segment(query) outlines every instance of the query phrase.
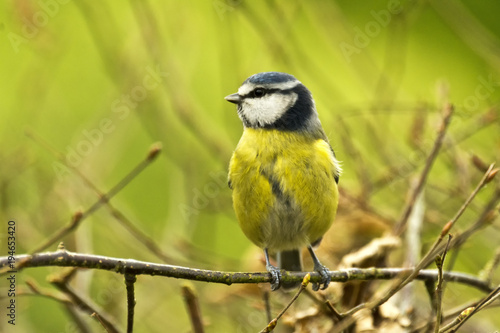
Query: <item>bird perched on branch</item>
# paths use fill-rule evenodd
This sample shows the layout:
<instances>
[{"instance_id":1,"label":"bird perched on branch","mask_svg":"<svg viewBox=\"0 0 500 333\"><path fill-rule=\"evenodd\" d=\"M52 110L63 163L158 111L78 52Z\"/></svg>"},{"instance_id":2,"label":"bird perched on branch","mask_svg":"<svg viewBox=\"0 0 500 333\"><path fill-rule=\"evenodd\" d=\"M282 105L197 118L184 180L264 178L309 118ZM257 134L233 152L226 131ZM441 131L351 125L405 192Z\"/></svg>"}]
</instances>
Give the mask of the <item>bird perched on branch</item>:
<instances>
[{"instance_id":1,"label":"bird perched on branch","mask_svg":"<svg viewBox=\"0 0 500 333\"><path fill-rule=\"evenodd\" d=\"M278 72L263 72L251 76L243 82L237 93L225 97L226 100L237 105L238 114L244 126L243 134L231 158L229 169L229 186L232 190L233 204L240 225L245 235L258 246L264 249L267 270L271 275L271 290L277 290L282 284L284 288L292 288L301 283L281 283L281 269L288 271L302 271L301 248L307 247L314 261L314 270L321 275L321 283L312 285L314 290L326 289L331 280L328 269L320 263L312 247L319 244L324 234L330 227L336 215L338 200L338 190L337 185L341 169L320 122L311 93L305 86L292 75ZM269 252L276 253L279 268L270 264Z\"/></svg>"}]
</instances>

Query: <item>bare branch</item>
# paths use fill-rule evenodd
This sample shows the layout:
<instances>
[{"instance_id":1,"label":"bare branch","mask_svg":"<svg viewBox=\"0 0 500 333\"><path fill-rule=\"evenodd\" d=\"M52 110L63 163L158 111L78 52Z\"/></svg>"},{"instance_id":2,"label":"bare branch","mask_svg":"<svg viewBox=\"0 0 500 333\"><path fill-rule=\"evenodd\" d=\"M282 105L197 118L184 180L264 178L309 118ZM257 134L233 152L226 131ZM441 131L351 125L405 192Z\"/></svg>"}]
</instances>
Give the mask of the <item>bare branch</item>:
<instances>
[{"instance_id":1,"label":"bare branch","mask_svg":"<svg viewBox=\"0 0 500 333\"><path fill-rule=\"evenodd\" d=\"M136 281L137 280L135 275L126 273L125 276L125 282L127 294L127 333L133 333L134 315L134 311L136 303L134 285Z\"/></svg>"},{"instance_id":2,"label":"bare branch","mask_svg":"<svg viewBox=\"0 0 500 333\"><path fill-rule=\"evenodd\" d=\"M458 322L458 324L449 332L453 333L457 332L460 327L469 319L475 314L490 304L495 300L500 297L500 286L499 286L488 295L476 306L472 308L466 309L469 310L464 318Z\"/></svg>"},{"instance_id":3,"label":"bare branch","mask_svg":"<svg viewBox=\"0 0 500 333\"><path fill-rule=\"evenodd\" d=\"M66 226L60 229L50 238L31 252L32 253L40 252L45 250L53 244L61 240L61 238L65 236L78 227L81 222L97 210L123 189L127 185L148 166L151 164L158 155L161 149L161 148L158 144L152 146L145 159L144 159L122 179L106 194L102 194L99 199L93 205L83 212L79 212L75 213L70 223Z\"/></svg>"},{"instance_id":4,"label":"bare branch","mask_svg":"<svg viewBox=\"0 0 500 333\"><path fill-rule=\"evenodd\" d=\"M444 283L443 274L443 267L448 249L452 237L453 236L449 235L448 241L445 249L442 255L436 256L436 265L438 269L438 275L437 284L435 290L435 295L436 307L435 305L436 313L436 320L434 332L437 333L439 332L439 328L442 321L442 298L444 290L443 281Z\"/></svg>"},{"instance_id":5,"label":"bare branch","mask_svg":"<svg viewBox=\"0 0 500 333\"><path fill-rule=\"evenodd\" d=\"M192 286L186 284L186 285L182 286L182 292L185 303L190 317L193 330L194 333L203 333L204 329L202 317L197 294Z\"/></svg>"},{"instance_id":6,"label":"bare branch","mask_svg":"<svg viewBox=\"0 0 500 333\"><path fill-rule=\"evenodd\" d=\"M26 254L16 256L17 270L33 267L45 267L49 266L72 267L105 270L123 274L162 276L197 281L226 284L227 285L244 283L246 284L269 283L271 280L268 272L259 272L253 273L204 270L185 267L118 258L70 252L65 250L61 250L54 252L47 252L30 255ZM369 268L365 269L352 268L329 272L333 282L361 281L370 280L388 280L400 277L414 272L414 268ZM474 276L458 272L444 272L444 277L447 281L465 284L488 293L492 290L488 283ZM308 272L285 272L281 278L286 282L301 282ZM420 270L415 278L424 281L428 280L437 281L437 270ZM9 256L0 257L0 269L6 272L5 268L9 269ZM311 282L321 282L321 276L316 272L311 272Z\"/></svg>"},{"instance_id":7,"label":"bare branch","mask_svg":"<svg viewBox=\"0 0 500 333\"><path fill-rule=\"evenodd\" d=\"M144 244L148 249L160 259L167 263L175 263L174 259L164 253L154 240L134 225L135 224L109 202L109 193L108 195L108 200L102 202L108 209L111 215L140 242ZM53 147L51 144L41 137L31 131L26 131L27 136L43 147L55 157L66 167L74 172L83 182L90 189L100 198L105 198L107 195L103 192L83 173L76 167L67 161L66 156ZM146 159L151 161L155 159L161 151L161 145L158 143L154 143L150 149L146 158ZM59 235L54 236L53 239L59 239L68 232L66 229L61 229ZM75 221L74 217L69 229L69 230L73 230L80 221ZM46 247L44 248L40 247L37 251L33 251L32 253L43 251ZM79 219L83 218L81 212L79 218Z\"/></svg>"},{"instance_id":8,"label":"bare branch","mask_svg":"<svg viewBox=\"0 0 500 333\"><path fill-rule=\"evenodd\" d=\"M80 295L72 288L68 284L69 279L74 275L75 270L74 269L58 275L54 275L49 278L49 280L55 287L61 291L81 310L98 319L105 329L109 332L113 333L117 333L121 332L113 321L110 316L105 313L101 310L98 310L98 307L89 300ZM64 252L63 250L58 252Z\"/></svg>"},{"instance_id":9,"label":"bare branch","mask_svg":"<svg viewBox=\"0 0 500 333\"><path fill-rule=\"evenodd\" d=\"M299 289L294 296L281 312L275 317L277 318L272 319L269 323L260 333L267 333L272 332L277 324L278 321L290 307L298 298L301 293L306 289L310 281L311 276L308 272L304 278L301 284Z\"/></svg>"},{"instance_id":10,"label":"bare branch","mask_svg":"<svg viewBox=\"0 0 500 333\"><path fill-rule=\"evenodd\" d=\"M417 197L422 190L426 182L428 175L435 160L442 145L446 131L450 122L454 109L451 104L446 104L444 110L444 117L441 125L439 129L438 134L433 147L426 161L425 165L418 182L411 193L409 199L401 217L394 228L394 235L400 235L404 230L409 217L413 209Z\"/></svg>"}]
</instances>

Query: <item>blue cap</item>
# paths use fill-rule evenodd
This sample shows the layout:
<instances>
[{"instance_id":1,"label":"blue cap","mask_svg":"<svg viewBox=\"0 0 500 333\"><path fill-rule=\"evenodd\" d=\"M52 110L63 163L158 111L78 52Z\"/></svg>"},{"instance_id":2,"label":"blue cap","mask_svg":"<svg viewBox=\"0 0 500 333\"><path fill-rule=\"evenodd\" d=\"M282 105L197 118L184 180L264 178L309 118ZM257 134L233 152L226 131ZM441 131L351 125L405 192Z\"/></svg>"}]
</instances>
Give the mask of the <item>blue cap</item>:
<instances>
[{"instance_id":1,"label":"blue cap","mask_svg":"<svg viewBox=\"0 0 500 333\"><path fill-rule=\"evenodd\" d=\"M281 83L291 81L296 81L297 79L292 75L286 73L278 72L263 72L252 75L244 82L249 82L255 84Z\"/></svg>"}]
</instances>

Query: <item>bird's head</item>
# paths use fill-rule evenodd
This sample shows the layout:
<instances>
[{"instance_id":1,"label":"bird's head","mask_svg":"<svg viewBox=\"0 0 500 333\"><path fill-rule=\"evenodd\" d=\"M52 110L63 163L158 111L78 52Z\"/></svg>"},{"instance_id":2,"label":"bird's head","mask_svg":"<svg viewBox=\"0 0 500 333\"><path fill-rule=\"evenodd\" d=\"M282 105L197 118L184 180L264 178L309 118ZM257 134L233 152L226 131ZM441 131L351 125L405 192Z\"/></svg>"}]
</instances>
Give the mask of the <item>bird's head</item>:
<instances>
[{"instance_id":1,"label":"bird's head","mask_svg":"<svg viewBox=\"0 0 500 333\"><path fill-rule=\"evenodd\" d=\"M321 126L316 111L314 101L310 92L302 83L293 76L289 74L278 72L263 72L251 76L245 80L236 93L225 97L227 101L238 105L238 114L245 127L254 128L261 128L276 129L288 131L314 129Z\"/></svg>"}]
</instances>

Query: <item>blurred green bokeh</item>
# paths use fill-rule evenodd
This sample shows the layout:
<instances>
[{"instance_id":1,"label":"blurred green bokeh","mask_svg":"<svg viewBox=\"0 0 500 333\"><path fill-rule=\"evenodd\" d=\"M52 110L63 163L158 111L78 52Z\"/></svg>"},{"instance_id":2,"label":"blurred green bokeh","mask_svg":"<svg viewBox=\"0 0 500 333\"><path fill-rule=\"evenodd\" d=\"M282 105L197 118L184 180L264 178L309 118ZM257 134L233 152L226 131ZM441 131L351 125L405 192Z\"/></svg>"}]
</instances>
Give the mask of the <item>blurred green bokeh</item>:
<instances>
[{"instance_id":1,"label":"blurred green bokeh","mask_svg":"<svg viewBox=\"0 0 500 333\"><path fill-rule=\"evenodd\" d=\"M225 182L227 163L243 129L233 106L222 98L235 91L247 76L262 71L283 71L293 74L312 91L324 127L343 166L340 189L393 222L399 218L411 180L418 175L433 144L444 104L451 101L457 108L444 148L431 174L425 191L426 211L422 243L427 247L443 224L453 216L482 175L469 161L475 154L488 164L500 160L499 102L500 92L500 3L492 1L465 2L457 1L268 1L218 0L164 1L14 0L0 2L0 181L1 251L5 252L6 221L17 221L17 254L30 252L69 222L75 211L88 209L98 198L79 176L63 166L47 145L62 153L67 162L81 171L102 192L108 191L145 157L153 142L162 142L162 155L110 201L143 232L153 238L177 265L233 271L264 270L255 262L259 252L241 233L231 207L231 194ZM180 293L181 280L139 276L137 285L136 332L189 331L190 323ZM78 230L63 239L70 251L161 262L103 207L84 221ZM259 295L229 298L232 287L196 283L208 332L256 332L266 325ZM33 296L18 296L18 322L14 330L1 318L0 329L15 332L73 332L74 326L61 304L50 299ZM73 286L98 304L125 327L126 309L122 277L106 271L79 272ZM476 274L490 260L500 241L498 222L486 232L478 232L458 255L455 269ZM18 290L29 292L23 281L31 280L50 291L46 276L61 269L29 269L18 274ZM472 223L492 194L493 185L478 197L457 228L461 230ZM488 309L480 316L484 330L498 328L500 323ZM479 295L465 289L461 301L449 300L450 308ZM349 219L353 205L341 204L338 219ZM96 332L100 327L91 319L84 319Z\"/></svg>"}]
</instances>

